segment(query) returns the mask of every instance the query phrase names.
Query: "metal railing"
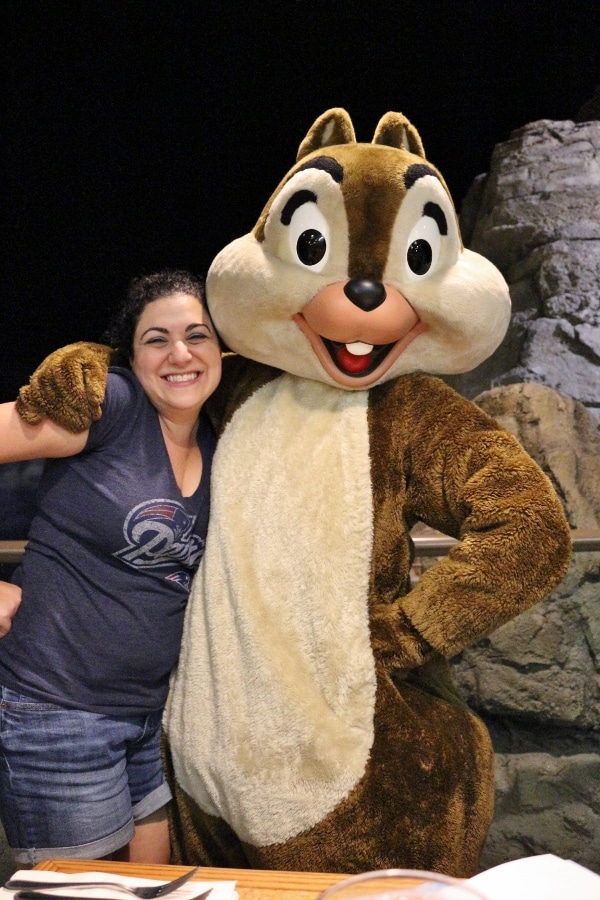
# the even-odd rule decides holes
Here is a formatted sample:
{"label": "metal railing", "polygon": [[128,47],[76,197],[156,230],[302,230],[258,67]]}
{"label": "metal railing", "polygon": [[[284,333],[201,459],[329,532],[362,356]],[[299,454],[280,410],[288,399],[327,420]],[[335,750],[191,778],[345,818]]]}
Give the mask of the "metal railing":
{"label": "metal railing", "polygon": [[[446,555],[458,540],[445,536],[413,536],[416,557],[436,557]],[[600,551],[600,532],[595,532],[584,530],[575,530],[571,532],[573,553]]]}
{"label": "metal railing", "polygon": [[[446,536],[413,536],[416,557],[438,557],[446,555],[458,541]],[[584,552],[593,552],[600,551],[600,532],[596,532],[580,530],[573,530],[572,535],[573,553]],[[12,540],[10,541],[0,541],[0,564],[15,564],[20,562],[26,544],[26,540]]]}
{"label": "metal railing", "polygon": [[0,541],[0,564],[10,564],[19,563],[23,554],[24,549],[27,542],[24,540],[7,540],[5,541]]}

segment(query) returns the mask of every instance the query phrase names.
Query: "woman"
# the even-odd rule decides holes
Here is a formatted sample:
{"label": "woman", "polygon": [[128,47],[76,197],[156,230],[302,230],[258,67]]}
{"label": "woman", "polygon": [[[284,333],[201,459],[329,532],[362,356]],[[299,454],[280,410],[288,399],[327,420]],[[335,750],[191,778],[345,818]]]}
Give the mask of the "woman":
{"label": "woman", "polygon": [[160,724],[170,673],[177,659],[189,586],[203,552],[209,513],[209,477],[215,437],[201,407],[219,383],[221,367],[220,345],[205,305],[203,283],[186,272],[164,272],[134,280],[109,332],[109,341],[128,368],[111,368],[101,417],[85,434],[71,434],[47,419],[37,426],[26,425],[11,403],[0,405],[0,462],[48,457],[22,567],[0,593],[0,613],[20,605],[7,635],[0,643],[1,726],[0,733],[0,808],[8,840],[19,864],[34,864],[47,857],[116,858],[139,862],[169,862],[169,846],[166,807],[171,795],[163,776],[160,755]]}

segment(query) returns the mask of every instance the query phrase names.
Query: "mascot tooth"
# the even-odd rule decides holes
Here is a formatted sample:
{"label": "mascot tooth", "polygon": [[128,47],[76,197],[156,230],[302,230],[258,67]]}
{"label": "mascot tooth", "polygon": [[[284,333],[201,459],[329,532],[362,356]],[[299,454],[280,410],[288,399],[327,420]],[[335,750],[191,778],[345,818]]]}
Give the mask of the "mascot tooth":
{"label": "mascot tooth", "polygon": [[[300,147],[296,162],[271,195],[253,231],[222,249],[211,266],[206,284],[212,316],[232,354],[225,358],[223,383],[209,403],[220,438],[213,464],[211,520],[204,558],[192,586],[181,654],[165,715],[166,759],[176,798],[170,820],[175,863],[349,872],[394,867],[438,870],[456,876],[474,875],[493,812],[493,752],[485,727],[457,696],[446,660],[545,596],[564,575],[570,555],[570,537],[561,506],[548,479],[508,432],[434,376],[467,371],[491,355],[505,334],[511,312],[507,285],[492,263],[462,247],[455,209],[442,176],[425,156],[418,133],[403,115],[388,112],[378,124],[372,144],[357,143],[349,115],[335,108],[318,118]],[[419,521],[459,539],[455,547],[411,588],[412,527]],[[34,415],[33,401],[56,418],[46,379],[21,397],[21,412]],[[98,350],[81,348],[68,359],[71,366]]]}

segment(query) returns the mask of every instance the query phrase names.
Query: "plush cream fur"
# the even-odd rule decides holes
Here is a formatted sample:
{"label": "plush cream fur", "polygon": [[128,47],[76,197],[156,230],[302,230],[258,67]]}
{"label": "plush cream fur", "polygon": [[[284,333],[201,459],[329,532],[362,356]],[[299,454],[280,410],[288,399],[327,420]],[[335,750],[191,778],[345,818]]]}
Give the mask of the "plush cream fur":
{"label": "plush cream fur", "polygon": [[[168,718],[170,742],[179,747],[176,766],[179,783],[211,813],[227,819],[242,839],[260,845],[280,842],[319,822],[348,793],[364,772],[373,738],[375,676],[364,597],[368,590],[372,542],[372,501],[368,455],[367,395],[344,392],[284,375],[250,396],[241,416],[236,416],[223,431],[213,470],[212,519],[203,564],[195,583],[199,601],[193,604],[187,619],[180,666],[173,682]],[[194,715],[201,691],[203,716]],[[230,596],[228,604],[211,602],[211,598]]]}
{"label": "plush cream fur", "polygon": [[[165,716],[165,762],[176,799],[170,816],[174,863],[348,872],[393,867],[432,869],[463,877],[474,873],[493,813],[493,754],[487,730],[458,697],[449,675],[448,659],[546,595],[564,574],[570,557],[569,530],[551,483],[508,432],[430,373],[455,373],[479,364],[500,344],[511,308],[507,286],[494,265],[462,247],[454,208],[443,179],[427,160],[416,129],[399,113],[385,114],[371,144],[357,144],[349,114],[334,108],[318,118],[300,147],[297,161],[269,200],[252,233],[225,247],[212,264],[207,281],[211,314],[234,354],[225,358],[223,382],[207,406],[220,437],[214,461],[211,517],[206,553],[192,587],[181,654]],[[106,358],[80,344],[46,361],[19,398],[23,415],[88,420],[98,414]],[[418,520],[459,539],[458,545],[411,588],[412,528]],[[373,303],[350,299],[358,282]],[[305,254],[308,239],[317,241],[321,255]]]}

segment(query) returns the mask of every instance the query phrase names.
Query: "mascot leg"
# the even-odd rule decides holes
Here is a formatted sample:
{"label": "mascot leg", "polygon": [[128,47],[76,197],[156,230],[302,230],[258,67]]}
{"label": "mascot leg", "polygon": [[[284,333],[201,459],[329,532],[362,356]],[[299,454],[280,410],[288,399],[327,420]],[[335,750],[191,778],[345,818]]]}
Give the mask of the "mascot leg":
{"label": "mascot leg", "polygon": [[494,793],[494,761],[490,739],[484,724],[448,691],[441,691],[437,679],[393,677],[379,668],[375,722],[375,739],[365,774],[348,796],[317,825],[281,844],[258,847],[243,844],[226,823],[203,813],[175,783],[171,767],[168,772],[175,799],[171,820],[174,862],[189,865],[206,865],[230,867],[351,873],[397,867],[431,870],[458,877],[469,877],[477,873],[480,853],[492,820]]}
{"label": "mascot leg", "polygon": [[397,685],[386,673],[379,673],[375,739],[365,775],[343,802],[315,827],[283,844],[260,848],[245,848],[254,868],[357,873],[370,870],[401,867],[436,871],[457,877],[471,877],[478,871],[479,858],[493,815],[494,787],[494,762],[490,739],[485,725],[463,705],[431,694],[421,686],[400,680]]}
{"label": "mascot leg", "polygon": [[169,826],[171,845],[171,864],[234,868],[251,868],[252,864],[246,855],[242,844],[231,828],[222,820],[205,814],[179,786],[176,781],[173,768],[172,758],[166,737],[163,733],[162,749],[163,761],[167,779],[173,794],[173,800],[169,809]]}

